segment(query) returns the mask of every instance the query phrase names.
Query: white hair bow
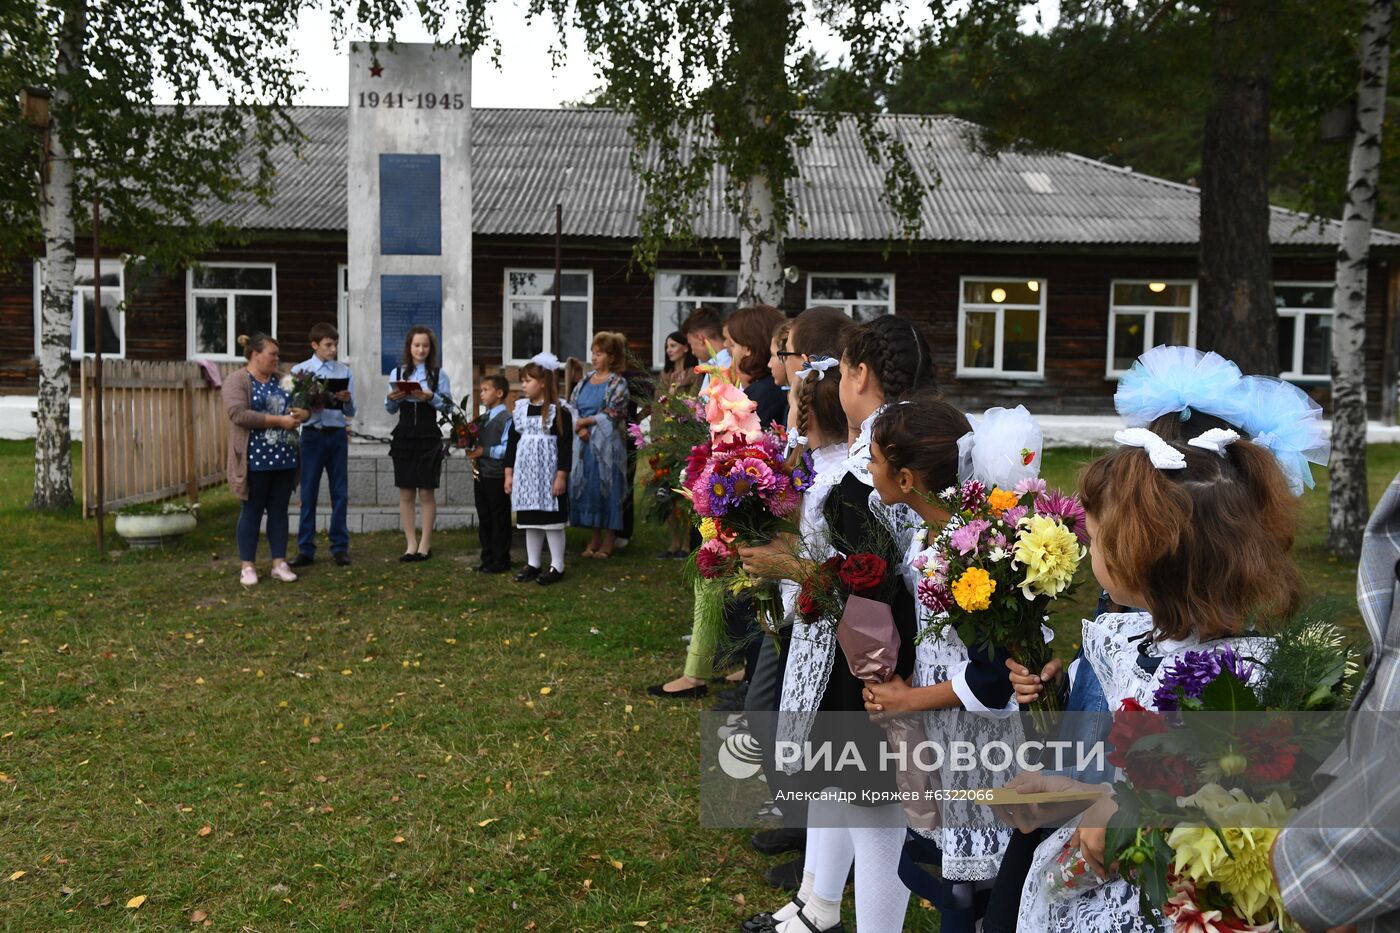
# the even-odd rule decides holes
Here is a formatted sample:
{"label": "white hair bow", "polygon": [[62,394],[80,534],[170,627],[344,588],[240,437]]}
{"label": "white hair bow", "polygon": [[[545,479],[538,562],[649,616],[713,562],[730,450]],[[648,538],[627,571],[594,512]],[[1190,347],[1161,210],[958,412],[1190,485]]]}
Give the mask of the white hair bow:
{"label": "white hair bow", "polygon": [[556,371],[562,368],[563,365],[555,354],[551,352],[542,352],[534,355],[530,361],[549,371]]}
{"label": "white hair bow", "polygon": [[1121,445],[1142,448],[1147,452],[1154,467],[1160,470],[1171,470],[1184,469],[1186,465],[1184,454],[1169,444],[1157,434],[1146,428],[1130,428],[1117,431],[1114,435],[1114,440]]}
{"label": "white hair bow", "polygon": [[803,363],[796,376],[804,380],[815,374],[817,381],[823,380],[826,371],[839,364],[839,360],[828,356],[813,356]]}
{"label": "white hair bow", "polygon": [[1188,445],[1213,452],[1222,457],[1226,457],[1226,449],[1229,445],[1239,441],[1241,437],[1239,433],[1229,429],[1213,428],[1192,439],[1188,440]]}

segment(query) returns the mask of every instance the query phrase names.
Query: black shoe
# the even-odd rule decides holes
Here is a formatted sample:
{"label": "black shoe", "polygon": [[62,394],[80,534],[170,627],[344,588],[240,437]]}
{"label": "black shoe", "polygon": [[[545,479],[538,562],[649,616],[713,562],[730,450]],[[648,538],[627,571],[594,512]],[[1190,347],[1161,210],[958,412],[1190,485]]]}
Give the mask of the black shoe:
{"label": "black shoe", "polygon": [[508,573],[511,568],[509,564],[503,564],[494,566],[482,568],[481,572],[492,575]]}
{"label": "black shoe", "polygon": [[[338,566],[344,567],[349,566],[353,563],[352,562],[347,552],[338,552],[333,555],[334,563]],[[310,561],[308,558],[308,564]]]}
{"label": "black shoe", "polygon": [[[771,912],[763,912],[752,917],[742,923],[741,928],[742,933],[773,933],[777,924]],[[805,906],[805,902],[795,894],[791,902],[797,905],[799,910]]]}
{"label": "black shoe", "polygon": [[703,683],[697,686],[677,691],[666,691],[663,684],[648,686],[647,691],[650,695],[663,698],[683,699],[702,698],[708,694],[708,686]]}
{"label": "black shoe", "polygon": [[744,710],[749,685],[742,683],[725,691],[718,698],[712,709],[716,711],[736,712]]}
{"label": "black shoe", "polygon": [[564,573],[552,567],[539,574],[536,580],[537,584],[543,586],[548,586],[558,582],[563,578]]}
{"label": "black shoe", "polygon": [[418,562],[422,562],[427,561],[431,558],[431,551],[424,553],[418,553],[415,558]]}
{"label": "black shoe", "polygon": [[793,860],[779,864],[765,872],[764,877],[765,881],[772,886],[787,891],[796,891],[800,888],[804,866],[804,859],[800,857]]}
{"label": "black shoe", "polygon": [[310,554],[301,552],[292,560],[288,562],[290,567],[299,568],[309,566],[313,564],[315,558]]}
{"label": "black shoe", "polygon": [[528,582],[535,579],[541,575],[541,571],[539,567],[535,567],[528,564],[515,574],[514,578],[515,582]]}
{"label": "black shoe", "polygon": [[802,849],[805,845],[806,833],[805,829],[785,828],[774,829],[756,832],[750,839],[750,844],[753,849],[763,854],[774,855]]}
{"label": "black shoe", "polygon": [[481,563],[473,567],[473,571],[479,573],[483,573],[488,572],[488,568],[486,564]]}
{"label": "black shoe", "polygon": [[418,555],[414,552],[406,552],[399,557],[399,562],[407,563],[416,562],[418,559]]}

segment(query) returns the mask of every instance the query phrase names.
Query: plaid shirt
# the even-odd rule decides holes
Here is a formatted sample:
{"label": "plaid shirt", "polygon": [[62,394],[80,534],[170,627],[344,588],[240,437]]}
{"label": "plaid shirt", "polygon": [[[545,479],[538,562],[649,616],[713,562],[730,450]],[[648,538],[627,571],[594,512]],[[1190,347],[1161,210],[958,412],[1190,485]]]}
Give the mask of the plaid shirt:
{"label": "plaid shirt", "polygon": [[1400,568],[1400,479],[1396,477],[1373,514],[1365,534],[1358,571],[1358,603],[1372,643],[1372,655],[1352,708],[1367,713],[1350,721],[1346,740],[1324,763],[1316,777],[1327,786],[1316,800],[1300,811],[1278,837],[1273,850],[1273,863],[1287,910],[1307,931],[1320,931],[1335,925],[1357,924],[1358,932],[1400,930],[1400,769],[1400,716],[1380,715],[1379,711],[1400,711],[1400,600],[1396,599]]}

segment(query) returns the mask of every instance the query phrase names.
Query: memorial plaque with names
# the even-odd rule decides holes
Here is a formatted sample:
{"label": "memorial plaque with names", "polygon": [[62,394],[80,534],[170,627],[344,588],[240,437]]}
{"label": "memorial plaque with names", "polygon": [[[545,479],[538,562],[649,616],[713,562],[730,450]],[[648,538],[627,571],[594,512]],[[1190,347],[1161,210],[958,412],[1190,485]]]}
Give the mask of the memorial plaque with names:
{"label": "memorial plaque with names", "polygon": [[382,153],[378,157],[379,165],[380,219],[380,250],[382,255],[441,255],[441,168],[439,155]]}
{"label": "memorial plaque with names", "polygon": [[408,332],[414,326],[420,325],[428,327],[441,339],[442,329],[442,278],[436,275],[387,275],[380,276],[381,344],[381,374],[389,374],[400,362]]}

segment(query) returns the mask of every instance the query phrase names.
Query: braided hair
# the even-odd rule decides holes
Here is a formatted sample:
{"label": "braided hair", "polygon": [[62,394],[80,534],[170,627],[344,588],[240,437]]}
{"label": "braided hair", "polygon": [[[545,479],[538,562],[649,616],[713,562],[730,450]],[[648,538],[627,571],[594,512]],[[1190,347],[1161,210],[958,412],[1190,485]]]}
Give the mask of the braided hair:
{"label": "braided hair", "polygon": [[861,326],[852,332],[845,345],[843,357],[849,368],[865,364],[879,386],[885,402],[895,402],[921,389],[936,390],[935,370],[929,346],[919,329],[907,319],[885,314]]}
{"label": "braided hair", "polygon": [[[791,396],[795,406],[796,427],[799,434],[807,437],[814,418],[818,429],[825,437],[843,439],[847,433],[847,419],[839,397],[840,370],[832,367],[826,371],[822,380],[813,376],[795,381],[791,389]],[[856,326],[844,311],[831,307],[819,306],[802,311],[790,324],[788,339],[790,349],[807,357],[827,356],[838,357],[847,335]],[[791,456],[793,464],[811,447],[810,443],[794,450]]]}

